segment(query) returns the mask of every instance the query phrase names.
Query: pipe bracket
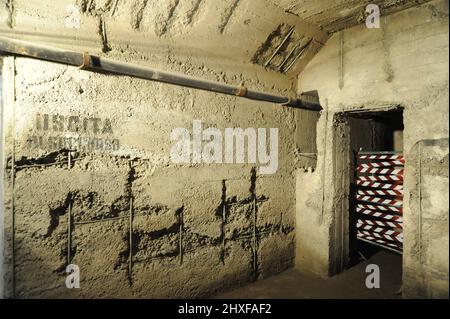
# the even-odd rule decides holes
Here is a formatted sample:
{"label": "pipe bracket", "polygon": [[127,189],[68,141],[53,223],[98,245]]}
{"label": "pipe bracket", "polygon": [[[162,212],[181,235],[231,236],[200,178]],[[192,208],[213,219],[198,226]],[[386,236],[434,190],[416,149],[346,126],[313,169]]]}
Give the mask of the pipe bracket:
{"label": "pipe bracket", "polygon": [[241,86],[236,90],[235,95],[241,97],[245,97],[247,95],[247,91],[248,91],[246,87],[242,86]]}
{"label": "pipe bracket", "polygon": [[91,57],[88,52],[83,52],[82,54],[82,58],[83,62],[82,63],[79,67],[79,69],[83,70],[87,70],[91,64]]}
{"label": "pipe bracket", "polygon": [[296,99],[296,98],[290,96],[286,98],[289,99],[284,103],[280,104],[283,106],[291,106],[292,104]]}

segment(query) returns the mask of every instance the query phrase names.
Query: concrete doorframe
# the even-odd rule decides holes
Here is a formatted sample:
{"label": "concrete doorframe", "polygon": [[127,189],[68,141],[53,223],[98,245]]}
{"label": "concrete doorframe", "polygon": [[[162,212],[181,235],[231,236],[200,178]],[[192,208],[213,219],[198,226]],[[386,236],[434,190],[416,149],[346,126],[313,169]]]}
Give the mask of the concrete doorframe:
{"label": "concrete doorframe", "polygon": [[324,212],[324,216],[329,215],[331,218],[329,232],[330,232],[329,271],[329,275],[332,276],[343,271],[347,268],[349,256],[349,196],[350,182],[349,180],[350,168],[348,164],[351,160],[350,153],[350,128],[348,123],[346,114],[338,112],[333,114],[330,119],[331,129],[331,141],[328,151],[330,160],[324,165],[329,167],[323,171],[328,171],[324,178],[324,193],[329,195],[328,205],[324,206],[328,208],[328,213]]}
{"label": "concrete doorframe", "polygon": [[393,104],[383,107],[365,108],[333,113],[330,119],[332,131],[329,151],[331,151],[331,164],[324,164],[329,166],[328,182],[325,177],[324,190],[325,194],[330,194],[328,201],[328,213],[331,217],[330,230],[329,275],[331,276],[339,273],[343,271],[348,267],[350,260],[350,229],[349,225],[350,219],[350,179],[352,167],[350,165],[354,159],[351,147],[351,137],[349,117],[363,114],[388,112],[397,111],[403,111],[403,107],[397,104]]}
{"label": "concrete doorframe", "polygon": [[326,110],[322,112],[317,125],[317,164],[315,170],[297,169],[296,177],[296,249],[295,266],[299,271],[313,273],[322,277],[330,277],[347,269],[350,261],[350,236],[349,232],[350,206],[350,173],[353,156],[351,148],[350,115],[360,113],[378,113],[405,109],[397,103],[379,105],[359,105],[347,110],[332,111]]}
{"label": "concrete doorframe", "polygon": [[14,131],[14,111],[15,97],[14,99],[15,89],[15,62],[14,57],[4,56],[0,56],[1,97],[0,102],[0,184],[0,298],[10,298],[14,295],[11,292],[13,274],[12,263],[11,243],[12,225],[12,192],[10,180],[7,169],[8,155],[10,159],[13,152],[10,143]]}
{"label": "concrete doorframe", "polygon": [[347,264],[348,248],[347,238],[348,226],[346,222],[348,215],[347,202],[349,185],[343,183],[349,179],[344,178],[348,168],[347,161],[348,148],[349,144],[345,137],[349,135],[347,126],[343,114],[325,111],[321,115],[317,124],[317,165],[315,170],[298,169],[296,179],[296,252],[295,267],[302,272],[313,273],[322,277],[329,277],[342,271]]}

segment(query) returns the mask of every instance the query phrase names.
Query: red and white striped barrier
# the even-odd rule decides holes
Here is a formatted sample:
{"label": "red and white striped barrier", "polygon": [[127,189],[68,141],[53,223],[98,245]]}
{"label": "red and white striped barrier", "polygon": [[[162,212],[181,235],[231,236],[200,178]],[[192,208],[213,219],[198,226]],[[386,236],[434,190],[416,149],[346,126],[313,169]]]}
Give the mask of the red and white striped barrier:
{"label": "red and white striped barrier", "polygon": [[361,206],[366,209],[379,211],[388,212],[393,212],[398,214],[402,214],[403,210],[402,211],[402,207],[388,206],[377,205],[365,204],[361,204],[357,206]]}
{"label": "red and white striped barrier", "polygon": [[394,181],[398,182],[403,181],[403,175],[362,175],[358,177],[358,178],[363,181],[382,181],[387,182]]}
{"label": "red and white striped barrier", "polygon": [[[402,234],[401,232],[394,230],[378,226],[373,225],[361,224],[357,224],[357,228],[363,230],[370,232],[374,232],[380,234],[380,235],[384,235],[393,236],[397,234]],[[403,235],[400,237],[403,238]]]}
{"label": "red and white striped barrier", "polygon": [[364,230],[359,230],[362,234],[374,237],[381,239],[385,239],[398,242],[403,243],[403,233],[396,232],[392,230],[387,230],[384,232],[372,232]]}
{"label": "red and white striped barrier", "polygon": [[358,190],[357,193],[359,195],[371,195],[392,196],[402,196],[403,194],[403,190],[399,190],[387,189],[388,190],[383,189],[383,190],[376,189],[374,190]]}
{"label": "red and white striped barrier", "polygon": [[396,221],[399,222],[403,222],[403,220],[402,216],[395,215],[384,212],[376,211],[364,208],[362,205],[357,205],[356,210],[357,212],[368,216],[385,219],[386,220]]}
{"label": "red and white striped barrier", "polygon": [[356,181],[357,191],[355,196],[358,203],[356,207],[356,212],[364,215],[364,217],[359,218],[356,225],[358,238],[387,247],[392,247],[402,251],[403,235],[403,218],[401,217],[403,210],[403,180],[405,159],[401,154],[390,154],[370,153],[368,154],[358,154],[359,165],[357,165],[356,170],[358,175]]}
{"label": "red and white striped barrier", "polygon": [[398,166],[403,166],[405,162],[404,162],[403,158],[402,160],[387,161],[381,162],[372,162],[360,164],[361,167],[366,168],[374,167],[377,168],[383,167]]}
{"label": "red and white striped barrier", "polygon": [[381,168],[365,167],[361,165],[358,165],[357,170],[358,172],[366,174],[373,174],[392,175],[403,175],[404,173],[404,169],[390,168]]}
{"label": "red and white striped barrier", "polygon": [[380,239],[376,238],[372,236],[366,235],[360,232],[358,232],[357,235],[358,238],[366,239],[366,240],[375,242],[383,245],[388,246],[402,250],[402,245],[399,243],[394,242],[390,242]]}
{"label": "red and white striped barrier", "polygon": [[358,219],[357,225],[370,225],[375,226],[390,227],[400,229],[404,228],[403,227],[401,222],[390,221],[374,220],[362,219]]}
{"label": "red and white striped barrier", "polygon": [[378,182],[369,182],[358,179],[356,182],[357,185],[363,187],[367,187],[383,189],[403,190],[403,185],[399,184],[382,183]]}
{"label": "red and white striped barrier", "polygon": [[362,160],[402,160],[404,159],[403,155],[387,154],[380,154],[378,155],[375,154],[371,155],[358,155],[358,158]]}
{"label": "red and white striped barrier", "polygon": [[392,199],[377,197],[372,196],[356,195],[356,200],[383,205],[387,205],[391,206],[402,207],[403,203],[403,201],[399,199]]}

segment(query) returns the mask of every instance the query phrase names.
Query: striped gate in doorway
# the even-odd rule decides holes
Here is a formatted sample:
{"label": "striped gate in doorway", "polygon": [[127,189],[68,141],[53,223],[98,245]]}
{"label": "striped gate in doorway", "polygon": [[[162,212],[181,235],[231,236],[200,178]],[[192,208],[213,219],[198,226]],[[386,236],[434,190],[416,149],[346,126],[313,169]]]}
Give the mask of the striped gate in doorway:
{"label": "striped gate in doorway", "polygon": [[358,152],[356,158],[356,212],[357,216],[356,220],[357,236],[359,240],[397,252],[402,254],[403,242],[403,192],[404,158],[402,154],[387,152]]}

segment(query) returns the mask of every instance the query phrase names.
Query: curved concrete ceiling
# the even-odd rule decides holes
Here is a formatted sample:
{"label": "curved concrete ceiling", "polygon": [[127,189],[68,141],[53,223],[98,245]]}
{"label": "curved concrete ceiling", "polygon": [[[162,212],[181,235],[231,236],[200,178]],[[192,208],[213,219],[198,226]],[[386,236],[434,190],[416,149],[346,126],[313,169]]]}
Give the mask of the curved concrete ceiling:
{"label": "curved concrete ceiling", "polygon": [[[302,70],[328,39],[331,33],[360,22],[368,1],[356,0],[176,0],[38,0],[0,0],[0,35],[4,35],[61,46],[66,45],[94,53],[101,51],[105,54],[127,54],[142,55],[151,60],[156,55],[163,57],[173,55],[191,60],[195,59],[221,62],[231,65],[257,65],[271,72],[283,73],[294,76]],[[385,12],[403,9],[426,1],[388,0],[373,0],[372,3],[379,3]]]}
{"label": "curved concrete ceiling", "polygon": [[332,33],[364,22],[366,14],[365,9],[368,4],[377,4],[380,8],[381,15],[386,15],[412,7],[430,1],[428,0],[338,0],[269,0],[287,12],[295,15],[307,22],[315,25],[328,32]]}

